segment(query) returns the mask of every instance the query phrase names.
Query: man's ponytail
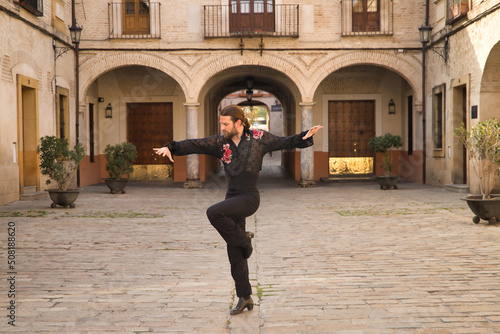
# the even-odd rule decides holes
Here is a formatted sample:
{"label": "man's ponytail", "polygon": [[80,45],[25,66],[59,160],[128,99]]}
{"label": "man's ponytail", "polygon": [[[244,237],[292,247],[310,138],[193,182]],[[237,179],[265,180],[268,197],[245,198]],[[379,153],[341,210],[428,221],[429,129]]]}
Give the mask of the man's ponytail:
{"label": "man's ponytail", "polygon": [[248,119],[246,118],[242,109],[242,108],[236,105],[230,105],[226,107],[221,111],[220,115],[223,116],[230,116],[232,121],[235,122],[239,120],[241,121],[243,126],[248,129],[250,126]]}

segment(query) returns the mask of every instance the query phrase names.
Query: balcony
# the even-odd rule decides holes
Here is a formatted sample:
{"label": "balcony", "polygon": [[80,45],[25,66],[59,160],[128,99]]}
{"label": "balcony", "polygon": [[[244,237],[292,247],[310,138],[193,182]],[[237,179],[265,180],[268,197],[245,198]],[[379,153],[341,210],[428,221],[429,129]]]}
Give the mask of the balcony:
{"label": "balcony", "polygon": [[467,15],[467,13],[469,10],[468,0],[448,0],[447,3],[447,24],[451,24],[461,18]]}
{"label": "balcony", "polygon": [[392,0],[341,0],[341,14],[342,36],[361,36],[384,35],[393,35],[393,21],[394,17]]}
{"label": "balcony", "polygon": [[43,0],[18,0],[20,1],[15,1],[14,3],[19,5],[31,13],[36,16],[43,16]]}
{"label": "balcony", "polygon": [[161,37],[160,12],[160,3],[141,0],[129,0],[119,3],[108,3],[109,19],[109,34],[111,39],[149,39]]}
{"label": "balcony", "polygon": [[209,38],[266,36],[271,37],[299,37],[299,5],[294,4],[282,5],[262,5],[262,7],[257,6],[247,7],[240,11],[238,7],[227,5],[204,5],[204,38]]}

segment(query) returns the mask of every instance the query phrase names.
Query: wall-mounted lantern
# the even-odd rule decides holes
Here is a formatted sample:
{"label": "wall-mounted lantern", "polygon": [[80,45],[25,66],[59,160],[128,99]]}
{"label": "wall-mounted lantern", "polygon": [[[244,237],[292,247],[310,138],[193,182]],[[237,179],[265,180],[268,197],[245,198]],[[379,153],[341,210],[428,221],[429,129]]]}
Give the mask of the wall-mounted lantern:
{"label": "wall-mounted lantern", "polygon": [[396,112],[395,104],[392,98],[389,102],[388,107],[388,114],[395,114]]}
{"label": "wall-mounted lantern", "polygon": [[112,118],[112,108],[111,103],[109,103],[105,110],[105,117],[108,118]]}
{"label": "wall-mounted lantern", "polygon": [[80,42],[81,36],[81,32],[83,28],[77,25],[75,21],[75,24],[70,27],[69,27],[71,39],[73,44],[79,44]]}

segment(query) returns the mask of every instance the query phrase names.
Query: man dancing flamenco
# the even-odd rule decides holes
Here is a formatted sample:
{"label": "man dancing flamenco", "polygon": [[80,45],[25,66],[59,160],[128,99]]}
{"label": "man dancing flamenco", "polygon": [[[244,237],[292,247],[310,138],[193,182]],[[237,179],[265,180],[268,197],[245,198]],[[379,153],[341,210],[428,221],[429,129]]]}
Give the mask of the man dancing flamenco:
{"label": "man dancing flamenco", "polygon": [[313,145],[312,137],[323,126],[315,126],[307,131],[288,137],[279,137],[265,131],[255,129],[251,131],[248,120],[239,106],[231,105],[224,108],[220,114],[220,127],[223,135],[216,135],[200,139],[190,139],[176,142],[172,141],[166,146],[155,150],[158,155],[166,156],[173,162],[173,155],[205,154],[214,156],[222,160],[226,176],[227,190],[225,200],[209,207],[206,212],[210,222],[226,242],[232,277],[235,282],[236,294],[240,298],[235,308],[229,314],[234,315],[242,313],[245,309],[252,310],[254,305],[251,296],[252,292],[249,280],[249,272],[247,259],[251,256],[253,249],[251,241],[255,234],[245,231],[245,218],[255,213],[259,207],[260,199],[257,183],[264,155],[269,152],[285,149],[305,148]]}

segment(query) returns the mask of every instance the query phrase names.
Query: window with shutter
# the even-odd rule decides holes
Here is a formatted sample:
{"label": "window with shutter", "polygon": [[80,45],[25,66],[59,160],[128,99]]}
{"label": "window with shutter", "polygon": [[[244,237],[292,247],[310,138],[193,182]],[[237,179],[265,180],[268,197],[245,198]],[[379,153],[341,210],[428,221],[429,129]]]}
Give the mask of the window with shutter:
{"label": "window with shutter", "polygon": [[275,0],[230,0],[230,7],[231,7],[229,24],[231,33],[246,33],[255,34],[261,32],[275,32],[274,1]]}
{"label": "window with shutter", "polygon": [[123,34],[128,34],[132,35],[139,34],[150,34],[150,5],[148,0],[123,0]]}

